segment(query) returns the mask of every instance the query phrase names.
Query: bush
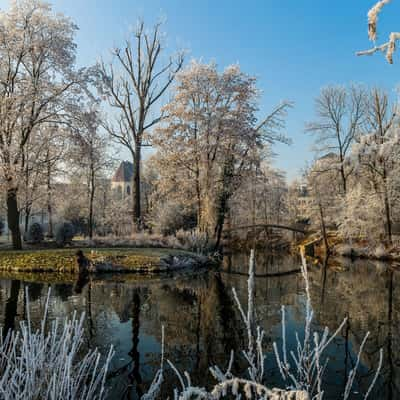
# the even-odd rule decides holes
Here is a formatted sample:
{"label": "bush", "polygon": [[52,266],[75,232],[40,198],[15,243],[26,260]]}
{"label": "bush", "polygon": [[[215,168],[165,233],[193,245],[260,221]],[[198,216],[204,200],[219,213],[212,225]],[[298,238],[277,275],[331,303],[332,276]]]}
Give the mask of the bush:
{"label": "bush", "polygon": [[383,244],[380,244],[374,249],[372,254],[374,258],[383,260],[388,258],[390,254],[389,253],[389,252],[385,247]]}
{"label": "bush", "polygon": [[188,230],[193,229],[196,225],[196,217],[194,211],[185,209],[182,205],[172,202],[168,202],[163,204],[162,203],[162,207],[155,211],[155,214],[152,219],[152,225],[156,232],[160,233],[165,236],[174,235],[179,229]]}
{"label": "bush", "polygon": [[75,232],[74,228],[72,224],[67,222],[63,223],[57,227],[56,232],[56,242],[59,247],[63,247],[68,244],[71,244],[73,238],[75,234]]}
{"label": "bush", "polygon": [[211,252],[215,249],[215,241],[209,238],[206,234],[201,232],[198,230],[188,231],[180,230],[176,233],[176,237],[181,245],[182,245],[184,249],[201,254],[207,254]]}
{"label": "bush", "polygon": [[43,242],[44,238],[43,230],[42,226],[38,223],[34,223],[30,225],[27,236],[27,242],[34,244],[38,244],[42,242]]}
{"label": "bush", "polygon": [[[29,312],[27,314],[27,321],[19,322],[19,330],[7,330],[4,339],[0,339],[0,379],[1,399],[7,400],[16,399],[32,400],[37,399],[45,399],[62,400],[66,399],[85,400],[102,400],[107,397],[106,378],[114,352],[111,347],[105,359],[102,367],[99,362],[100,354],[97,349],[82,350],[85,344],[84,317],[79,317],[74,313],[71,319],[47,321],[47,308],[50,298],[50,290],[46,302],[44,315],[39,329],[33,328]],[[26,290],[27,306],[29,310],[30,306],[28,289]]]}

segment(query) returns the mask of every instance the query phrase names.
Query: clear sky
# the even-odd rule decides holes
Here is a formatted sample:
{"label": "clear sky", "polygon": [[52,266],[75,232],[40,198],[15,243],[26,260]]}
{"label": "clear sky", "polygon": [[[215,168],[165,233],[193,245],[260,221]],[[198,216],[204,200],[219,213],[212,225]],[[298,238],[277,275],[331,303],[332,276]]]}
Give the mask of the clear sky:
{"label": "clear sky", "polygon": [[[347,84],[352,82],[383,86],[388,90],[394,90],[400,76],[400,56],[398,52],[394,66],[388,65],[382,55],[358,58],[353,54],[358,50],[368,48],[366,13],[375,0],[213,0],[53,0],[55,9],[68,15],[76,22],[80,29],[77,36],[79,65],[93,64],[100,56],[107,57],[109,48],[121,43],[138,18],[143,18],[148,25],[162,17],[166,19],[164,29],[168,36],[169,49],[185,48],[189,50],[188,58],[200,59],[205,62],[214,61],[221,67],[238,62],[244,71],[257,77],[263,94],[261,100],[261,113],[267,113],[273,105],[284,99],[296,102],[288,117],[288,134],[294,142],[291,146],[278,145],[274,148],[278,155],[274,164],[288,173],[289,178],[296,176],[307,161],[312,159],[311,138],[304,134],[304,123],[314,118],[314,100],[322,86],[329,84]],[[394,0],[380,17],[380,39],[385,40],[389,30],[399,30],[400,0]],[[0,8],[8,7],[8,0],[0,0]]]}

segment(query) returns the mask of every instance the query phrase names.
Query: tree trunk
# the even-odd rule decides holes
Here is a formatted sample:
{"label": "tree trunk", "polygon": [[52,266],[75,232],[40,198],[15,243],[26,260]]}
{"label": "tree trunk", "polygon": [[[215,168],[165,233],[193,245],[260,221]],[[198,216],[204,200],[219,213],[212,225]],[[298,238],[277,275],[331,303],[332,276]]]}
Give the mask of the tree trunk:
{"label": "tree trunk", "polygon": [[390,202],[388,192],[387,177],[386,166],[384,162],[383,169],[383,179],[384,201],[385,213],[386,225],[385,230],[387,234],[387,238],[390,244],[391,242],[392,244],[392,230],[391,211]]}
{"label": "tree trunk", "polygon": [[384,199],[385,207],[386,227],[387,236],[389,243],[392,243],[392,225],[391,216],[389,199],[387,193],[386,189],[385,187]]}
{"label": "tree trunk", "polygon": [[340,153],[340,164],[341,162],[340,168],[341,180],[342,178],[343,193],[346,194],[347,190],[347,180],[344,168],[344,158],[341,151]]}
{"label": "tree trunk", "polygon": [[232,194],[232,190],[233,168],[234,168],[233,163],[234,161],[231,155],[225,162],[223,171],[221,192],[217,204],[217,211],[215,231],[215,240],[216,238],[215,250],[219,250],[221,242],[226,213],[229,211],[229,200]]}
{"label": "tree trunk", "polygon": [[323,210],[321,202],[318,203],[320,216],[321,230],[323,238],[325,250],[326,255],[329,255],[330,251],[329,245],[327,237],[326,227],[325,223]]}
{"label": "tree trunk", "polygon": [[7,190],[7,216],[9,229],[11,230],[12,236],[12,244],[14,250],[18,250],[22,249],[21,235],[19,223],[19,216],[20,214],[18,209],[17,196],[17,188],[12,188]]}
{"label": "tree trunk", "polygon": [[196,185],[195,183],[196,188],[197,208],[197,226],[201,229],[202,209],[201,195],[200,178],[200,173],[198,169],[196,169]]}
{"label": "tree trunk", "polygon": [[47,183],[47,201],[48,221],[48,231],[47,235],[49,238],[53,238],[54,234],[53,233],[53,227],[52,210],[52,206],[51,201],[52,203],[51,182],[51,165],[49,159],[49,154],[47,151]]}
{"label": "tree trunk", "polygon": [[89,238],[92,239],[93,237],[93,227],[94,223],[93,214],[93,207],[95,191],[95,176],[94,171],[92,168],[91,175],[90,189],[89,206]]}
{"label": "tree trunk", "polygon": [[226,211],[224,211],[220,210],[218,214],[216,227],[215,230],[215,235],[216,239],[215,250],[219,250],[221,244],[222,234],[225,219],[225,215]]}
{"label": "tree trunk", "polygon": [[24,233],[27,234],[28,234],[29,225],[29,221],[31,209],[31,207],[27,205],[25,208],[25,214],[24,229]]}
{"label": "tree trunk", "polygon": [[141,208],[141,178],[140,174],[141,170],[141,144],[136,142],[135,151],[134,167],[133,176],[133,182],[134,190],[132,190],[133,198],[133,220],[134,232],[140,231],[142,227]]}

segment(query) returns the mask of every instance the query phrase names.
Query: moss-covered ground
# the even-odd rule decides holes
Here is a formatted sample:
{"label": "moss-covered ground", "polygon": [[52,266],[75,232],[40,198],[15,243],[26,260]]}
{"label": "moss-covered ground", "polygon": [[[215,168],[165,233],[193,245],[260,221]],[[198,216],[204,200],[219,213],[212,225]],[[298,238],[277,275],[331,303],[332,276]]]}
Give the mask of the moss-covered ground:
{"label": "moss-covered ground", "polygon": [[[54,249],[32,250],[13,251],[9,250],[0,251],[0,271],[25,272],[52,272],[69,274],[78,272],[78,268],[75,255],[77,250],[75,247],[70,249]],[[171,255],[182,254],[187,254],[187,252],[177,250],[150,248],[119,249],[109,248],[93,249],[87,248],[83,250],[85,256],[91,260],[97,262],[108,262],[126,268],[127,272],[131,271],[148,269],[150,271],[157,269],[161,262],[161,258]]]}

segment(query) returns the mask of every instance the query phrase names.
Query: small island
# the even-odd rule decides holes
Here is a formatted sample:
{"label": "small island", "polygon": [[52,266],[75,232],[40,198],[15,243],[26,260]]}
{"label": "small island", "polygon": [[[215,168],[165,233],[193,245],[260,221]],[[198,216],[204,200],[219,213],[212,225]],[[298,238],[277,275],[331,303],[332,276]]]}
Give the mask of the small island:
{"label": "small island", "polygon": [[[189,251],[151,248],[116,249],[110,248],[99,249],[87,248],[82,251],[89,263],[87,268],[89,273],[129,273],[138,272],[145,273],[166,272],[184,268],[197,268],[208,265],[210,261],[207,257],[198,255]],[[33,272],[72,273],[79,273],[79,266],[77,260],[77,249],[71,248],[69,249],[48,249],[13,251],[4,251],[0,252],[0,271],[15,272]]]}

